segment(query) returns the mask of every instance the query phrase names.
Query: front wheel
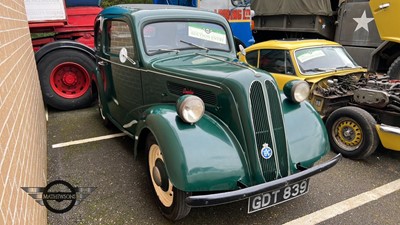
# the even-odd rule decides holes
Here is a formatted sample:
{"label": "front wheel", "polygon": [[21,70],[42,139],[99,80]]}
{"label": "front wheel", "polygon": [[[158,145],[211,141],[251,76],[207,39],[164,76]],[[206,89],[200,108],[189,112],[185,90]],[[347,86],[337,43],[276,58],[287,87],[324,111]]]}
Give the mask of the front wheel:
{"label": "front wheel", "polygon": [[158,206],[165,217],[173,221],[181,219],[188,215],[191,209],[192,208],[185,203],[186,196],[187,198],[191,194],[180,190],[173,186],[168,176],[164,161],[163,155],[161,151],[160,147],[155,139],[153,135],[148,135],[146,147],[148,159],[148,169],[149,177],[151,182]]}
{"label": "front wheel", "polygon": [[360,108],[350,106],[348,107],[340,108],[332,113],[327,119],[326,124],[330,141],[333,151],[340,153],[345,157],[353,159],[360,159],[365,158],[372,154],[376,149],[379,143],[378,135],[375,128],[376,122],[374,118],[366,111]]}
{"label": "front wheel", "polygon": [[95,62],[89,55],[74,49],[60,49],[47,53],[38,63],[39,79],[45,103],[55,108],[62,110],[71,110],[86,107],[92,104],[95,96],[92,95],[91,79],[90,75],[96,66]]}

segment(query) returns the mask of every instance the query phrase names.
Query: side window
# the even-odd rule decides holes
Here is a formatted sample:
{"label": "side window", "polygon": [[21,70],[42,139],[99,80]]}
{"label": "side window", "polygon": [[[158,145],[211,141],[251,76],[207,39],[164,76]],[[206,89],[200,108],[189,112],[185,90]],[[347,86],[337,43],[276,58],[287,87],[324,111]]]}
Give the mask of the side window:
{"label": "side window", "polygon": [[102,30],[100,26],[100,21],[97,21],[95,25],[95,46],[97,51],[101,50],[102,33]]}
{"label": "side window", "polygon": [[135,59],[135,48],[134,41],[132,37],[129,25],[126,22],[122,21],[114,20],[110,20],[105,23],[105,25],[108,33],[104,51],[108,54],[113,57],[118,57],[119,53],[122,48],[126,48],[128,53],[128,56],[133,59]]}
{"label": "side window", "polygon": [[267,71],[273,73],[287,74],[290,75],[294,74],[294,72],[293,65],[291,61],[289,52],[284,50],[276,50],[264,49],[260,51],[260,59],[259,68]]}
{"label": "side window", "polygon": [[255,67],[257,67],[258,55],[258,51],[253,51],[246,54],[246,61],[251,65]]}

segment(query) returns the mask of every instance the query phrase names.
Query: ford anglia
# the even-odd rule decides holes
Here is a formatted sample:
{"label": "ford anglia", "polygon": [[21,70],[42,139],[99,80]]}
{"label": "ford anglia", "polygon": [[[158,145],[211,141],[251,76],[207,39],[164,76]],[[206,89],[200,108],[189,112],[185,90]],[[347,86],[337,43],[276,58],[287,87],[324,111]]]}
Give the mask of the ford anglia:
{"label": "ford anglia", "polygon": [[95,23],[95,38],[97,65],[95,77],[100,115],[105,124],[112,123],[135,141],[134,154],[141,152],[146,155],[149,178],[158,205],[163,215],[170,220],[177,220],[186,216],[192,207],[212,206],[242,200],[248,200],[248,214],[295,198],[304,194],[309,190],[309,178],[332,167],[341,159],[340,155],[314,166],[329,150],[329,142],[325,128],[318,114],[308,102],[304,101],[308,97],[309,87],[305,81],[294,81],[286,83],[284,92],[279,91],[276,82],[267,72],[253,68],[237,60],[233,37],[228,22],[220,15],[191,8],[156,5],[127,5],[112,6],[100,12]]}

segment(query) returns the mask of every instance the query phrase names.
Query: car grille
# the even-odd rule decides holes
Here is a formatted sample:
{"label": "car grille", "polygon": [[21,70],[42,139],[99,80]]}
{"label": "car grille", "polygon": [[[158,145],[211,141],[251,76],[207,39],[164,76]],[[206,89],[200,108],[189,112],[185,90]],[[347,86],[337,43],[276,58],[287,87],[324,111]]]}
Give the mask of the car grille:
{"label": "car grille", "polygon": [[180,96],[185,94],[185,92],[188,92],[201,98],[206,104],[215,105],[217,104],[217,99],[215,94],[210,91],[200,89],[180,84],[171,82],[167,82],[168,91],[173,94]]}
{"label": "car grille", "polygon": [[[255,81],[250,88],[250,95],[251,109],[257,149],[256,150],[265,181],[270,181],[288,175],[289,171],[288,160],[288,153],[283,121],[281,106],[280,107],[279,93],[272,81],[266,80],[264,88],[261,82]],[[273,152],[272,157],[268,159],[263,158],[261,154],[261,150],[264,144],[268,144]]]}

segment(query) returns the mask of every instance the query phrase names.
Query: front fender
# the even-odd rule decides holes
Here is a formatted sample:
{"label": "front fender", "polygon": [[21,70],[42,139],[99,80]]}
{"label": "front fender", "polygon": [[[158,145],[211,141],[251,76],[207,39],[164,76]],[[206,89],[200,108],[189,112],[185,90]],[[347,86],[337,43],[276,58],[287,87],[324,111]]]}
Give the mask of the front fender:
{"label": "front fender", "polygon": [[312,106],[308,102],[294,103],[282,96],[282,101],[287,140],[288,142],[291,159],[292,162],[301,163],[301,166],[310,167],[318,160],[330,150],[329,140],[325,126],[320,116]]}
{"label": "front fender", "polygon": [[168,176],[174,186],[181,190],[190,192],[199,191],[212,191],[233,190],[237,189],[237,183],[240,179],[244,184],[248,182],[247,176],[248,172],[246,163],[241,146],[227,127],[220,121],[211,115],[205,114],[201,120],[192,125],[185,123],[179,118],[174,105],[153,106],[146,111],[144,120],[138,124],[138,133],[135,137],[142,137],[140,133],[146,130],[150,130],[155,137],[161,149],[165,163]]}

